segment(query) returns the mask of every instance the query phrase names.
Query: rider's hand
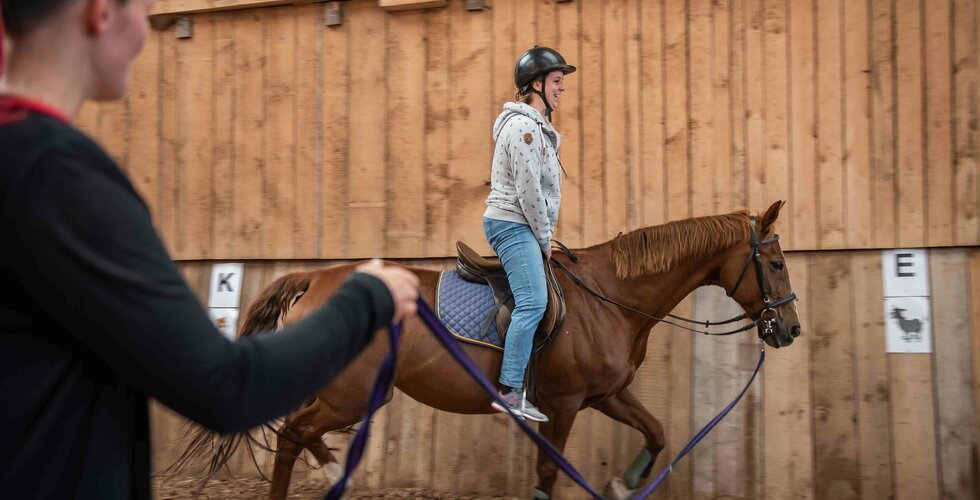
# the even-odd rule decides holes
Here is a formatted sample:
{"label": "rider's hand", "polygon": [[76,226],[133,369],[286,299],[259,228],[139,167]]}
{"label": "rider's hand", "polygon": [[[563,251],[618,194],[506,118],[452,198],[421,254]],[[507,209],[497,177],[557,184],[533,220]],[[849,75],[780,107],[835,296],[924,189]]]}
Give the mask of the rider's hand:
{"label": "rider's hand", "polygon": [[544,252],[545,262],[549,261],[552,257],[552,250],[550,247]]}
{"label": "rider's hand", "polygon": [[405,318],[415,313],[417,309],[417,299],[419,295],[419,279],[415,274],[401,267],[395,266],[385,266],[380,259],[374,259],[357,267],[354,271],[369,274],[381,280],[387,287],[394,301],[395,309],[392,323],[399,323]]}

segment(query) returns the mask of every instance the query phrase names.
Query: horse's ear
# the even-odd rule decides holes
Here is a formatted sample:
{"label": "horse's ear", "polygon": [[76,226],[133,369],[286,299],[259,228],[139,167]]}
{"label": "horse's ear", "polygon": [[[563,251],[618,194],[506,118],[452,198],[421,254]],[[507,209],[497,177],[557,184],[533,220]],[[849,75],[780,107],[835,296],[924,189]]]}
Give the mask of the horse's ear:
{"label": "horse's ear", "polygon": [[763,234],[768,234],[772,225],[776,220],[782,207],[784,206],[786,202],[782,200],[780,200],[773,203],[760,218],[760,232]]}

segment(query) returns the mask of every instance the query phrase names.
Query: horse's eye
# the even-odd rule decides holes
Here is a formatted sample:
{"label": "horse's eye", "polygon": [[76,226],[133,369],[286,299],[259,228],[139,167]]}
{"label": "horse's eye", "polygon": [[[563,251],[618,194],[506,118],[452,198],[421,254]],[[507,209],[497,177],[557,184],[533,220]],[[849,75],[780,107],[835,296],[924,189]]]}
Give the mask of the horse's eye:
{"label": "horse's eye", "polygon": [[782,271],[784,268],[784,262],[780,261],[775,261],[771,263],[771,266],[774,271]]}

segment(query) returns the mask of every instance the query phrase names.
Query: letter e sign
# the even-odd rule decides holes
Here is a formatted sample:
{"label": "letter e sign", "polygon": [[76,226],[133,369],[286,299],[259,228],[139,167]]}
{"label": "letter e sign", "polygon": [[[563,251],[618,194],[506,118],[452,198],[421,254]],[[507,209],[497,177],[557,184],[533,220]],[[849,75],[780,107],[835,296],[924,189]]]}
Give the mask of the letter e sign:
{"label": "letter e sign", "polygon": [[894,249],[882,251],[882,259],[883,291],[885,297],[926,297],[930,296],[927,255],[924,249]]}

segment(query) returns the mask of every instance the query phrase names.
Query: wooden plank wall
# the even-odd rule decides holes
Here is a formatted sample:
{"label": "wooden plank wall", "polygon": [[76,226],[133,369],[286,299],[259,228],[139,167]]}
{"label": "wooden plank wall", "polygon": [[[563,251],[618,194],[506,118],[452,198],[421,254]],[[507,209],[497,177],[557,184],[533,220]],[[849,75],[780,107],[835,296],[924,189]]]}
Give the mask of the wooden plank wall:
{"label": "wooden plank wall", "polygon": [[574,247],[600,242],[626,230],[684,217],[741,209],[762,210],[777,198],[789,200],[783,243],[791,250],[980,245],[980,85],[978,79],[980,0],[714,0],[577,0],[573,2],[492,0],[490,10],[467,11],[462,0],[437,9],[384,13],[373,0],[344,1],[344,25],[325,27],[322,3],[193,14],[194,37],[178,41],[172,29],[154,32],[135,68],[129,99],[119,104],[86,106],[78,121],[122,163],[148,201],[175,258],[185,260],[218,258],[333,259],[378,256],[409,258],[449,256],[458,238],[485,249],[480,223],[492,149],[491,124],[502,103],[512,97],[512,74],[515,57],[534,44],[555,46],[581,69],[571,76],[555,123],[564,134],[562,157],[568,174],[558,237]]}
{"label": "wooden plank wall", "polygon": [[[980,249],[931,249],[929,253],[934,346],[933,354],[886,354],[885,349],[880,251],[793,252],[787,256],[804,332],[790,348],[768,351],[763,371],[745,398],[719,427],[675,469],[657,498],[832,499],[844,498],[969,499],[980,495],[980,470],[976,460],[980,432]],[[527,497],[534,480],[532,446],[504,416],[464,416],[433,411],[396,392],[394,400],[377,416],[370,449],[360,471],[359,485],[370,487],[421,487],[465,494]],[[665,425],[668,444],[655,469],[655,473],[705,424],[732,399],[751,374],[758,359],[759,343],[751,336],[706,338],[661,325],[650,338],[648,355],[631,389]],[[621,476],[643,443],[639,433],[589,409],[578,416],[565,454],[592,484],[602,487],[611,477]],[[267,283],[287,272],[322,267],[326,262],[296,261],[246,263],[242,304],[250,303]],[[176,456],[182,419],[156,406],[153,419],[155,469],[160,470]],[[739,309],[718,289],[704,288],[685,300],[674,312],[699,318],[727,318]],[[185,262],[180,265],[192,287],[205,301],[210,262]],[[257,476],[248,455],[238,454],[231,467],[236,475]],[[563,475],[558,482],[559,498],[580,498],[583,494]],[[435,270],[451,264],[439,259],[411,262]],[[328,445],[345,448],[350,435],[329,435]],[[297,464],[296,478],[322,477]],[[272,468],[270,455],[258,455],[266,473]]]}

